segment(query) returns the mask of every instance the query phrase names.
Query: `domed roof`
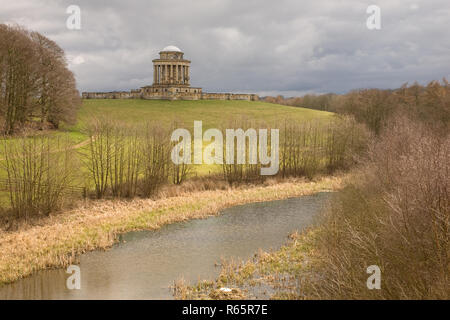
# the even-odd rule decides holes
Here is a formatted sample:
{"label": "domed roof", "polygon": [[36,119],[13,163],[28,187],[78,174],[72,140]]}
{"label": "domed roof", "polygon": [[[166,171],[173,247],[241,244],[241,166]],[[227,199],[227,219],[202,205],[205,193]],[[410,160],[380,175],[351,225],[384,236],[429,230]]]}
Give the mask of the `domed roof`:
{"label": "domed roof", "polygon": [[178,47],[171,45],[167,46],[161,51],[164,52],[182,52]]}

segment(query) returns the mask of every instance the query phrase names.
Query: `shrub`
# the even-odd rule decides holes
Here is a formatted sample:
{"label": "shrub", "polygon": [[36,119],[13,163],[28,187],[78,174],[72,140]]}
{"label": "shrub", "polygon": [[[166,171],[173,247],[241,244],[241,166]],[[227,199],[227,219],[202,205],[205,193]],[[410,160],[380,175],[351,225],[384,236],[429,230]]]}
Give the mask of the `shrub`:
{"label": "shrub", "polygon": [[[326,216],[317,240],[320,262],[319,272],[322,279],[309,286],[313,295],[322,298],[338,298],[425,299],[448,299],[450,290],[449,268],[450,236],[449,204],[450,158],[450,136],[439,136],[422,125],[403,118],[398,118],[389,123],[385,132],[370,145],[368,156],[368,167],[354,177],[353,182],[336,196]],[[378,265],[381,270],[381,290],[368,290],[366,286],[367,277],[366,268],[371,265]]]}
{"label": "shrub", "polygon": [[155,193],[160,186],[167,182],[168,178],[171,161],[170,154],[171,150],[170,135],[167,129],[156,126],[152,126],[148,124],[145,129],[142,146],[143,176],[140,186],[144,196],[149,196]]}
{"label": "shrub", "polygon": [[51,212],[59,209],[63,202],[63,197],[65,193],[70,193],[72,180],[76,171],[76,160],[73,149],[67,138],[61,137],[53,137],[41,135],[28,137],[24,136],[13,139],[3,139],[3,153],[5,156],[3,164],[7,176],[6,181],[6,186],[9,194],[12,210],[17,218],[26,218],[36,215],[42,214],[47,215]]}

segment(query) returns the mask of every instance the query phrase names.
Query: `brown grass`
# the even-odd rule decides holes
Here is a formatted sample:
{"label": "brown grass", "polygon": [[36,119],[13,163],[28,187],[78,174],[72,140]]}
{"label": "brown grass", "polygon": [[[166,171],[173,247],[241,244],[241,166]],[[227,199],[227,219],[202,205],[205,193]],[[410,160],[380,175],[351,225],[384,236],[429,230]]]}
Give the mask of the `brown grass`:
{"label": "brown grass", "polygon": [[24,224],[16,231],[0,231],[0,283],[7,283],[29,275],[39,270],[66,266],[77,261],[77,257],[84,252],[97,249],[104,249],[113,245],[118,234],[134,230],[155,229],[167,224],[190,219],[203,218],[216,214],[221,210],[231,206],[247,203],[273,200],[312,194],[323,190],[335,190],[341,187],[342,177],[323,177],[310,182],[302,179],[293,179],[278,182],[270,179],[264,186],[249,186],[237,188],[228,188],[224,190],[214,190],[182,193],[174,197],[155,200],[148,199],[87,201],[83,203],[76,209],[57,215],[52,215],[33,224]]}
{"label": "brown grass", "polygon": [[[299,234],[295,232],[291,234],[287,243],[278,250],[266,252],[260,249],[251,260],[244,261],[226,260],[221,262],[221,270],[219,276],[213,281],[200,281],[193,285],[189,285],[182,278],[175,282],[173,288],[173,294],[176,299],[183,300],[193,299],[197,300],[254,299],[306,299],[307,297],[303,291],[304,286],[302,281],[310,281],[315,275],[311,269],[312,259],[317,259],[314,248],[314,240],[318,229],[315,227]],[[228,295],[224,295],[219,289],[223,287],[233,289]],[[269,288],[270,294],[266,292]]]}
{"label": "brown grass", "polygon": [[[372,144],[369,150],[367,167],[354,177],[338,195],[326,216],[316,241],[316,248],[321,258],[317,268],[321,275],[321,281],[311,282],[312,296],[318,298],[349,299],[448,299],[450,295],[450,184],[450,135],[436,134],[419,123],[415,123],[401,116],[390,123],[387,131],[382,133],[379,139]],[[368,290],[365,283],[368,277],[365,269],[371,265],[378,265],[381,270],[381,290]]]}

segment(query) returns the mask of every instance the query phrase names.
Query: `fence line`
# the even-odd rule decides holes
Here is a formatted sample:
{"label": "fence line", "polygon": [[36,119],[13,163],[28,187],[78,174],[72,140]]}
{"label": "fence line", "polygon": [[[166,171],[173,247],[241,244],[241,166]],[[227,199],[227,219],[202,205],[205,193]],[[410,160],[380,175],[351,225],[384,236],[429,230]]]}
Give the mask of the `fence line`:
{"label": "fence line", "polygon": [[[67,186],[63,188],[63,193],[67,194],[80,193],[81,193],[85,198],[87,194],[87,190],[86,187],[76,186]],[[10,182],[9,179],[0,179],[0,191],[10,191],[9,187],[15,184],[20,184],[24,182],[18,181],[20,182],[14,181]],[[41,183],[39,185],[46,187],[45,186],[47,185],[45,183]],[[35,185],[39,184],[35,182],[34,182],[32,183]],[[28,185],[31,182],[27,182]]]}

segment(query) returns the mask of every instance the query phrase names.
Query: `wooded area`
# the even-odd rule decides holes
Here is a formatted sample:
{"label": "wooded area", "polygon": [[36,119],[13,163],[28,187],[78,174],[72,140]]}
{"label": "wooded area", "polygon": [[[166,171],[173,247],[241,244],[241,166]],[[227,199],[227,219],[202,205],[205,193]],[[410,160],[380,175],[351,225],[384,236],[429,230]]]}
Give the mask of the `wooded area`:
{"label": "wooded area", "polygon": [[448,124],[450,121],[450,83],[444,78],[441,82],[437,81],[431,81],[428,85],[422,86],[416,82],[411,85],[405,84],[397,89],[363,89],[353,90],[346,94],[327,94],[317,95],[311,94],[300,97],[286,98],[281,96],[273,97],[267,97],[263,100],[267,102],[334,112],[342,114],[352,115],[358,121],[366,124],[368,128],[378,134],[380,133],[382,128],[390,117],[396,114],[407,114],[418,120],[427,124],[434,128],[439,128],[445,132],[448,130]]}
{"label": "wooded area", "polygon": [[10,26],[0,23],[0,129],[4,134],[9,135],[19,132],[26,128],[44,129],[49,128],[58,128],[61,122],[74,123],[78,109],[81,105],[81,100],[76,87],[74,75],[67,67],[67,63],[63,51],[56,43],[37,32],[31,32],[17,26]]}

